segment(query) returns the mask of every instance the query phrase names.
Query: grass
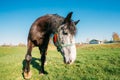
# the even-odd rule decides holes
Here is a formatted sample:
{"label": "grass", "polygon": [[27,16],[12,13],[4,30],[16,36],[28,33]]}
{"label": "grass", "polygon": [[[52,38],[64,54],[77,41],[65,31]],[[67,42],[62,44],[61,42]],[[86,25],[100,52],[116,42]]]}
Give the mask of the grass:
{"label": "grass", "polygon": [[[104,45],[90,45],[78,46],[77,49],[77,58],[74,64],[70,65],[64,65],[62,57],[58,51],[54,49],[50,49],[48,50],[47,61],[47,65],[45,66],[45,70],[49,73],[47,74],[42,76],[40,75],[38,70],[40,65],[39,59],[40,55],[38,49],[36,48],[34,48],[32,53],[33,57],[31,64],[32,77],[31,80],[120,80],[120,44],[108,44]],[[22,70],[24,57],[26,52],[26,47],[0,47],[0,80],[24,80],[22,74]]]}

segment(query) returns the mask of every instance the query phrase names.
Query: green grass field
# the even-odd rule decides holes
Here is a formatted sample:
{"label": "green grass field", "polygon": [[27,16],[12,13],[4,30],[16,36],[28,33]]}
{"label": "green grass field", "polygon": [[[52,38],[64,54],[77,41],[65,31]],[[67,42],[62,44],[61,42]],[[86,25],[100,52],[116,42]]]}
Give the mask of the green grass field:
{"label": "green grass field", "polygon": [[[34,48],[32,53],[33,57],[31,64],[31,66],[32,76],[30,80],[120,80],[120,44],[106,44],[102,45],[86,45],[77,47],[77,58],[74,64],[70,65],[65,65],[63,62],[62,56],[56,51],[58,50],[48,50],[47,61],[47,65],[45,65],[45,70],[49,73],[45,75],[39,75],[39,71],[38,71],[40,64],[39,59],[40,55],[38,49],[36,48]],[[0,47],[0,80],[24,80],[22,74],[22,69],[23,65],[24,57],[26,53],[26,47]]]}

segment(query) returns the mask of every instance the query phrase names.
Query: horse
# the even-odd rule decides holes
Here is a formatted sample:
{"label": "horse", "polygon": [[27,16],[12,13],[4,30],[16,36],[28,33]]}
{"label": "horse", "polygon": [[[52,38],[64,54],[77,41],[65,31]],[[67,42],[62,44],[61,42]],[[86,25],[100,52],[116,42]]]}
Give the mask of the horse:
{"label": "horse", "polygon": [[33,47],[38,47],[40,51],[41,55],[41,65],[40,74],[46,74],[45,69],[44,71],[44,67],[46,60],[47,50],[49,41],[50,39],[50,37],[53,33],[54,37],[53,35],[53,40],[54,44],[59,52],[60,52],[63,57],[63,62],[66,64],[70,64],[74,62],[76,58],[76,51],[75,40],[76,28],[76,24],[81,20],[74,21],[71,19],[73,12],[69,12],[65,18],[57,14],[47,14],[35,20],[31,26],[30,30],[29,31],[27,43],[27,52],[25,56],[25,66],[23,70],[23,75],[25,79],[27,79],[31,78],[30,63],[32,59],[32,55],[31,54]]}

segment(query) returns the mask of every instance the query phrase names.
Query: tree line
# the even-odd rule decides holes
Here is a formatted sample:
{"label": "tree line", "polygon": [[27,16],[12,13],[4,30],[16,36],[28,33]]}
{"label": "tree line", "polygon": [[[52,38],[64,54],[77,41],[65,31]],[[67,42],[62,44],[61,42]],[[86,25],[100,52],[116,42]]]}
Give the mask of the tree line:
{"label": "tree line", "polygon": [[[112,41],[105,41],[103,42],[110,43],[117,43],[115,42],[120,43],[120,35],[118,33],[114,32],[113,31],[112,37]],[[17,46],[21,47],[25,47],[27,45],[23,43],[19,43],[18,45],[6,44],[1,45],[1,46],[6,47]],[[50,42],[48,43],[53,44],[53,40],[51,36],[50,41]]]}

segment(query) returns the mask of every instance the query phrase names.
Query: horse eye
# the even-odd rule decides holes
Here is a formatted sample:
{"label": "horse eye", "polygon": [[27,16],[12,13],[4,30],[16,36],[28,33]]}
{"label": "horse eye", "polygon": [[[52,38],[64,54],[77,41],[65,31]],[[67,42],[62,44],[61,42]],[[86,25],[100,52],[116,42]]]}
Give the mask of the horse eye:
{"label": "horse eye", "polygon": [[64,36],[65,35],[68,35],[68,33],[63,31]]}

